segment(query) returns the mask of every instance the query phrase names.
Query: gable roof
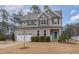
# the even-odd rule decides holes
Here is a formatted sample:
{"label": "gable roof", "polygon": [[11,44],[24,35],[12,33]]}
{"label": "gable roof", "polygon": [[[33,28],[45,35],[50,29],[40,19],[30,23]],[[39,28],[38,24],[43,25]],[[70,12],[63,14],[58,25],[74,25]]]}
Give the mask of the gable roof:
{"label": "gable roof", "polygon": [[54,11],[57,13],[62,17],[62,10],[57,10],[59,11]]}
{"label": "gable roof", "polygon": [[38,18],[37,16],[38,19],[42,14],[44,14],[50,18],[51,18],[47,13],[43,12],[42,13],[41,12],[39,16],[38,14]]}
{"label": "gable roof", "polygon": [[49,10],[55,14],[56,15],[60,17],[62,17],[62,11],[53,11],[49,9],[47,9],[43,12],[39,13],[29,13],[23,17],[21,21],[28,20],[33,20],[37,19],[43,14],[44,14],[50,18],[51,16],[46,13],[47,10]]}
{"label": "gable roof", "polygon": [[[61,16],[62,12],[60,11],[56,11],[50,10],[48,7],[44,12],[48,11],[49,10],[57,16],[61,17],[62,15]],[[60,15],[60,13],[61,13],[61,14]]]}

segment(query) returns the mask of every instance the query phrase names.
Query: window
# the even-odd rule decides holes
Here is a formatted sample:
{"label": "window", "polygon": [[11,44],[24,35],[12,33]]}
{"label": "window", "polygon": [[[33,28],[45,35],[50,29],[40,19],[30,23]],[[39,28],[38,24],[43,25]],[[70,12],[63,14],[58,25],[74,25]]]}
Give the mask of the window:
{"label": "window", "polygon": [[47,20],[47,25],[48,23],[48,18]]}
{"label": "window", "polygon": [[39,36],[39,30],[37,30],[37,36]]}
{"label": "window", "polygon": [[41,20],[41,24],[46,24],[46,21],[48,20]]}
{"label": "window", "polygon": [[55,17],[55,22],[53,23],[58,24],[58,21]]}
{"label": "window", "polygon": [[27,24],[30,25],[31,25],[31,21],[27,21]]}
{"label": "window", "polygon": [[46,24],[46,20],[44,20],[44,24]]}
{"label": "window", "polygon": [[41,20],[41,24],[43,24],[43,20]]}
{"label": "window", "polygon": [[46,36],[46,30],[44,30],[44,36]]}
{"label": "window", "polygon": [[57,20],[58,22],[59,25],[59,19]]}
{"label": "window", "polygon": [[36,21],[32,20],[26,22],[28,23],[26,24],[31,25],[36,25]]}
{"label": "window", "polygon": [[34,22],[34,25],[36,25],[36,19]]}
{"label": "window", "polygon": [[52,24],[54,24],[54,19],[52,19]]}
{"label": "window", "polygon": [[55,23],[56,24],[57,24],[56,20]]}
{"label": "window", "polygon": [[52,24],[59,24],[59,19],[57,18],[53,18],[52,20]]}
{"label": "window", "polygon": [[29,25],[31,25],[31,21],[29,21]]}

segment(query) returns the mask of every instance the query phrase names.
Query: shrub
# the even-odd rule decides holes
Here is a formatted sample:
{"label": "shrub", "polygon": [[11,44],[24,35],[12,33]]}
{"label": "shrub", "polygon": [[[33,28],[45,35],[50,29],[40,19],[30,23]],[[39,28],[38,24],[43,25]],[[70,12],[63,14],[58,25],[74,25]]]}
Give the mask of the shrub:
{"label": "shrub", "polygon": [[14,32],[12,35],[12,41],[16,41],[15,38]]}
{"label": "shrub", "polygon": [[35,37],[31,37],[31,41],[34,42],[35,41]]}
{"label": "shrub", "polygon": [[0,41],[5,41],[7,39],[3,36],[0,36]]}
{"label": "shrub", "polygon": [[46,42],[50,42],[50,37],[48,36],[49,37],[45,37],[46,41]]}
{"label": "shrub", "polygon": [[0,32],[0,41],[5,41],[6,39],[5,35],[4,34]]}
{"label": "shrub", "polygon": [[39,42],[44,42],[45,38],[44,36],[40,36]]}
{"label": "shrub", "polygon": [[40,37],[31,37],[31,41],[34,42],[38,42],[39,38]]}
{"label": "shrub", "polygon": [[37,37],[32,37],[31,40],[33,42],[50,42],[50,37],[46,36],[39,36],[41,37],[35,36]]}
{"label": "shrub", "polygon": [[62,35],[60,36],[59,37],[58,43],[59,42],[64,42],[69,41],[69,40],[71,37],[67,35]]}

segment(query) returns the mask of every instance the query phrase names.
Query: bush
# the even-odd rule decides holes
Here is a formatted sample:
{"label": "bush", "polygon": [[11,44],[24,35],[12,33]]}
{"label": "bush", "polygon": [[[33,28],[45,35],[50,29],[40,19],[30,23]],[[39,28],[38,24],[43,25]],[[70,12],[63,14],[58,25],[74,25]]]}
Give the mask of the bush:
{"label": "bush", "polygon": [[33,42],[50,42],[50,37],[46,36],[39,36],[41,37],[35,36],[37,37],[32,37],[31,40]]}
{"label": "bush", "polygon": [[69,40],[71,37],[67,35],[62,35],[60,36],[59,37],[58,43],[59,42],[64,42],[69,41]]}
{"label": "bush", "polygon": [[37,39],[35,37],[31,37],[31,41],[33,42]]}
{"label": "bush", "polygon": [[5,41],[6,39],[5,35],[4,34],[0,32],[0,41]]}
{"label": "bush", "polygon": [[40,37],[31,37],[31,41],[34,42],[38,42],[39,38]]}
{"label": "bush", "polygon": [[44,42],[45,41],[45,37],[44,36],[40,36],[39,42]]}
{"label": "bush", "polygon": [[46,42],[50,42],[50,37],[46,37],[45,36]]}
{"label": "bush", "polygon": [[15,38],[14,32],[12,35],[12,41],[16,41]]}
{"label": "bush", "polygon": [[7,39],[3,36],[0,36],[0,41],[5,41]]}

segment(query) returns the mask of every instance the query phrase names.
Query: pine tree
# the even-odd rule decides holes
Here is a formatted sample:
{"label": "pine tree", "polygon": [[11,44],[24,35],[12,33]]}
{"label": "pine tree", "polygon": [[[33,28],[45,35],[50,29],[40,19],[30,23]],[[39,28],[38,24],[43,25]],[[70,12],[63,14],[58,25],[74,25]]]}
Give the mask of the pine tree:
{"label": "pine tree", "polygon": [[49,9],[51,8],[47,5],[44,5],[44,11],[45,9]]}
{"label": "pine tree", "polygon": [[32,7],[30,9],[32,12],[37,13],[41,12],[40,8],[36,5],[32,5]]}

